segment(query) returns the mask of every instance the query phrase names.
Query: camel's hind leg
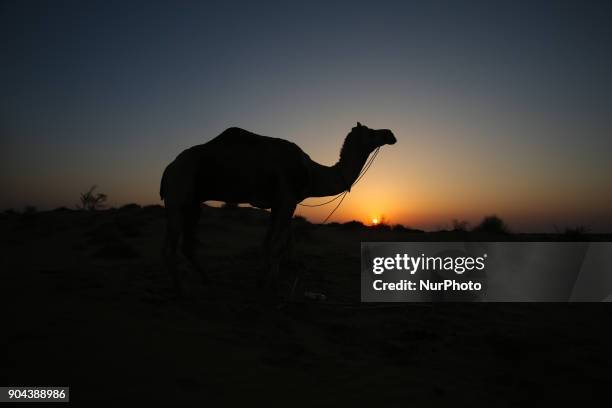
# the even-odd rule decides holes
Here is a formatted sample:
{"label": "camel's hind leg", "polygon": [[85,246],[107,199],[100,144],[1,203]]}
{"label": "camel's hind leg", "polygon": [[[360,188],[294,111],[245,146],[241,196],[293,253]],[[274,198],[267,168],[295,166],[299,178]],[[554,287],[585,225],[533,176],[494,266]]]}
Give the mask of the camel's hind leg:
{"label": "camel's hind leg", "polygon": [[175,288],[179,296],[182,294],[182,286],[177,265],[177,250],[180,238],[183,232],[184,222],[183,214],[177,209],[171,209],[167,208],[167,226],[163,249],[163,255],[165,264],[169,272],[171,273]]}
{"label": "camel's hind leg", "polygon": [[198,225],[201,213],[200,205],[196,203],[188,207],[185,211],[185,215],[183,220],[184,228],[182,247],[182,251],[187,260],[191,263],[192,267],[200,274],[204,283],[208,283],[208,277],[204,269],[199,264],[197,260],[197,248],[199,244],[197,236]]}

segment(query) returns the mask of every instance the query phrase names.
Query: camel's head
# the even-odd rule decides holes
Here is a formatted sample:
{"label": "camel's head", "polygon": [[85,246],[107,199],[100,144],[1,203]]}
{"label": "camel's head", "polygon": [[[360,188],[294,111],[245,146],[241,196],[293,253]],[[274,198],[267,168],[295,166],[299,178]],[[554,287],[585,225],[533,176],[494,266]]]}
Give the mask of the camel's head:
{"label": "camel's head", "polygon": [[386,145],[394,145],[397,141],[391,130],[387,129],[371,129],[357,122],[357,126],[353,127],[349,137],[355,140],[355,143],[359,145],[368,152],[368,153],[381,146]]}

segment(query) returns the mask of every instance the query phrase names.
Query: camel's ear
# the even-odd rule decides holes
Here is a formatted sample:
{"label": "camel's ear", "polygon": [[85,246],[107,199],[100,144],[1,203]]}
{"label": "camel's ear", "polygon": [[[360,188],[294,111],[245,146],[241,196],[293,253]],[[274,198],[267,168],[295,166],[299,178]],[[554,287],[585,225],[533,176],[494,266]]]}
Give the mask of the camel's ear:
{"label": "camel's ear", "polygon": [[357,122],[357,127],[361,127],[362,126],[360,122]]}

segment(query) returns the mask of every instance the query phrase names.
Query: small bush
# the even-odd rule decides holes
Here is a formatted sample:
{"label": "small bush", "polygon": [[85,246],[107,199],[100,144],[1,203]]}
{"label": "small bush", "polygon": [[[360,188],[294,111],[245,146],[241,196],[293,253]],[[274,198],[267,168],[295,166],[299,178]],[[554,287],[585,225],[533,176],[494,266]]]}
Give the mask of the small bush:
{"label": "small bush", "polygon": [[94,191],[98,186],[94,185],[85,193],[81,193],[80,201],[81,203],[76,206],[78,209],[89,210],[91,211],[101,209],[105,207],[105,203],[107,199],[107,195],[99,193],[94,195]]}
{"label": "small bush", "polygon": [[424,232],[423,230],[415,229],[405,226],[401,224],[397,224],[393,226],[392,229],[395,232],[403,232],[420,233]]}
{"label": "small bush", "polygon": [[452,219],[452,231],[457,232],[467,232],[469,228],[469,222],[465,220]]}
{"label": "small bush", "polygon": [[504,221],[499,217],[494,215],[484,217],[484,218],[479,225],[474,228],[473,232],[482,232],[496,234],[508,234],[510,231],[508,227]]}

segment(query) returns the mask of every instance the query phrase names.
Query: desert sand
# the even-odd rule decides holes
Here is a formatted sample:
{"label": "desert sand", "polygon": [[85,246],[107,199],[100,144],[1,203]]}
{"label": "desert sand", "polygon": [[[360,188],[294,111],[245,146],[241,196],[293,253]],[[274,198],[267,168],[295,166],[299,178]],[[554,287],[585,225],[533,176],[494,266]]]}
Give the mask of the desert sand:
{"label": "desert sand", "polygon": [[[133,206],[101,211],[60,210],[22,214],[4,213],[0,219],[2,235],[2,356],[0,383],[6,385],[45,385],[70,386],[73,406],[114,406],[122,402],[134,406],[215,406],[210,404],[279,402],[291,406],[473,406],[521,406],[561,402],[573,404],[605,404],[612,370],[611,309],[609,304],[427,304],[359,304],[359,246],[361,241],[471,239],[484,239],[461,233],[425,233],[402,229],[363,227],[355,223],[343,225],[312,225],[299,218],[294,224],[295,245],[290,257],[283,264],[283,293],[290,294],[296,275],[300,277],[290,301],[270,297],[256,287],[260,243],[265,233],[267,212],[258,210],[205,208],[200,224],[200,260],[212,278],[205,287],[195,273],[185,270],[186,295],[176,299],[171,280],[160,259],[165,216],[161,206]],[[300,295],[307,291],[326,294],[327,301],[311,301]],[[540,241],[548,237],[521,237]]]}

